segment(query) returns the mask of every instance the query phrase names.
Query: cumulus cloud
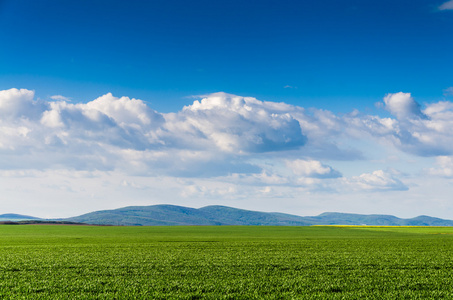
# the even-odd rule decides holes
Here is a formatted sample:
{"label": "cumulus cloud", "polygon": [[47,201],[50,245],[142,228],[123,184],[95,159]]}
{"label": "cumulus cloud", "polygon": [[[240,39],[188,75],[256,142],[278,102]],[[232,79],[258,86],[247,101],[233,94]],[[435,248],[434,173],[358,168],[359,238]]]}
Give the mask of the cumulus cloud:
{"label": "cumulus cloud", "polygon": [[263,102],[251,97],[243,97],[222,93],[214,93],[200,101],[196,100],[192,105],[185,107],[180,113],[167,116],[167,129],[173,133],[180,133],[173,136],[173,143],[184,141],[188,144],[193,144],[193,137],[204,141],[204,145],[214,147],[223,152],[235,153],[276,151],[299,147],[305,145],[306,139],[298,121],[287,112],[288,105],[275,103]]}
{"label": "cumulus cloud", "polygon": [[402,120],[406,118],[411,118],[418,117],[425,118],[426,116],[422,113],[420,109],[420,105],[412,98],[410,93],[404,93],[400,92],[393,94],[389,94],[384,97],[385,108],[399,119]]}
{"label": "cumulus cloud", "polygon": [[[107,95],[103,98],[87,103],[72,104],[65,101],[53,102],[46,102],[34,100],[34,91],[11,89],[0,92],[0,149],[2,153],[1,160],[5,162],[2,168],[42,168],[67,167],[79,169],[89,168],[100,169],[111,169],[116,167],[119,156],[118,149],[145,149],[154,143],[152,136],[148,136],[146,130],[163,121],[163,117],[142,105],[140,115],[135,109],[139,101],[134,99],[114,98]],[[137,113],[137,117],[133,119],[141,126],[136,126],[135,122],[124,122],[133,113]],[[102,105],[106,101],[110,101],[111,108],[107,111]],[[129,105],[123,104],[129,101]]]}
{"label": "cumulus cloud", "polygon": [[[344,177],[337,171],[319,162],[313,161],[305,161],[299,160],[300,166],[288,168],[291,170],[295,169],[298,174],[284,174],[277,171],[264,171],[259,174],[234,174],[227,176],[215,178],[220,182],[233,185],[239,187],[242,193],[246,187],[257,190],[264,190],[275,191],[283,189],[290,189],[306,193],[327,193],[346,194],[359,192],[362,193],[368,193],[394,191],[405,191],[409,189],[407,185],[400,180],[402,173],[394,169],[378,170],[356,176]],[[292,197],[298,197],[295,193]]]}
{"label": "cumulus cloud", "polygon": [[453,154],[453,149],[451,145],[453,142],[453,137],[450,133],[450,129],[453,125],[453,103],[446,101],[427,104],[424,109],[407,93],[398,93],[396,94],[389,94],[384,97],[385,108],[396,117],[392,118],[381,118],[377,116],[365,115],[357,117],[347,116],[343,119],[347,122],[350,133],[354,133],[357,137],[368,135],[372,138],[376,138],[380,141],[388,145],[392,145],[405,152],[421,156],[431,156],[448,155]]}
{"label": "cumulus cloud", "polygon": [[[126,97],[118,98],[109,93],[86,103],[70,103],[61,98],[56,102],[46,102],[34,100],[34,91],[12,89],[0,92],[0,148],[3,152],[4,168],[21,168],[27,166],[31,168],[75,167],[79,169],[90,168],[103,170],[121,168],[146,174],[161,172],[172,174],[192,176],[196,173],[211,176],[236,172],[261,172],[259,168],[248,163],[242,158],[253,153],[284,151],[301,147],[307,142],[299,122],[288,112],[297,109],[284,103],[263,102],[254,98],[237,96],[221,93],[209,95],[176,113],[162,114],[151,109],[143,101]],[[9,156],[21,156],[21,159],[11,160]]]}
{"label": "cumulus cloud", "polygon": [[118,98],[109,93],[86,104],[86,110],[98,111],[113,119],[118,124],[122,127],[140,128],[140,126],[147,127],[151,126],[155,128],[162,124],[164,120],[162,116],[147,106],[143,101],[126,97]]}
{"label": "cumulus cloud", "polygon": [[292,170],[294,174],[304,177],[323,178],[334,178],[341,177],[341,173],[335,170],[331,167],[323,164],[319,161],[311,160],[304,160],[299,159],[295,160],[286,162],[287,167]]}
{"label": "cumulus cloud", "polygon": [[33,120],[40,115],[41,111],[45,108],[45,104],[33,100],[34,96],[34,91],[23,89],[16,89],[14,88],[12,89],[0,91],[0,119],[5,120],[18,121],[22,119],[29,119]]}
{"label": "cumulus cloud", "polygon": [[453,10],[453,0],[449,0],[451,1],[448,1],[444,3],[439,6],[439,10]]}
{"label": "cumulus cloud", "polygon": [[[216,93],[204,96],[177,112],[169,113],[156,112],[141,100],[127,97],[116,97],[109,93],[86,103],[75,103],[64,100],[48,101],[34,100],[34,91],[11,89],[0,92],[0,169],[32,169],[119,170],[132,174],[158,176],[193,177],[238,176],[249,184],[270,186],[277,185],[317,185],[322,181],[342,178],[341,172],[327,165],[323,161],[365,159],[360,149],[353,146],[365,140],[371,145],[378,142],[419,156],[453,156],[451,128],[453,128],[453,103],[446,101],[428,104],[423,108],[407,93],[387,94],[383,100],[385,107],[393,116],[385,118],[353,112],[345,115],[337,115],[327,110],[309,109],[283,103],[261,101],[252,97],[245,97],[222,93]],[[387,182],[390,187],[396,189],[403,186],[397,179],[384,172],[381,176],[375,172],[355,179],[356,186],[378,186],[378,177]],[[269,160],[272,167],[266,167],[261,161]]]}
{"label": "cumulus cloud", "polygon": [[392,174],[394,172],[385,171],[381,170],[377,170],[370,173],[364,173],[359,176],[355,176],[349,179],[349,183],[352,187],[360,190],[377,191],[403,191],[408,190],[407,186]]}

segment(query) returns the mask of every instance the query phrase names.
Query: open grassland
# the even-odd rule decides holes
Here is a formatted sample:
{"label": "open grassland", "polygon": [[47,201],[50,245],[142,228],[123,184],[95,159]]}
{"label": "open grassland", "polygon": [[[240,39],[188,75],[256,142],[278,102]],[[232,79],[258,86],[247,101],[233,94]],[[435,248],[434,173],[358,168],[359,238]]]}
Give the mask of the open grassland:
{"label": "open grassland", "polygon": [[0,298],[17,299],[227,299],[453,299],[453,228],[427,227],[284,227],[119,227],[22,225],[2,225],[0,229]]}

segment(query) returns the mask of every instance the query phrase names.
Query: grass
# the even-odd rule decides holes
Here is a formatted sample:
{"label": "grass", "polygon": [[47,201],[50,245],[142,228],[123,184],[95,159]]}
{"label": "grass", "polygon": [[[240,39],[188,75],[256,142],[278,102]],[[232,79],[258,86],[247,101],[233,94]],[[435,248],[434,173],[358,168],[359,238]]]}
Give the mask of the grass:
{"label": "grass", "polygon": [[453,277],[453,228],[428,227],[260,227],[225,226],[213,227],[117,227],[83,226],[5,225],[0,227],[0,298],[18,299],[229,299],[453,299],[453,288],[451,284]]}

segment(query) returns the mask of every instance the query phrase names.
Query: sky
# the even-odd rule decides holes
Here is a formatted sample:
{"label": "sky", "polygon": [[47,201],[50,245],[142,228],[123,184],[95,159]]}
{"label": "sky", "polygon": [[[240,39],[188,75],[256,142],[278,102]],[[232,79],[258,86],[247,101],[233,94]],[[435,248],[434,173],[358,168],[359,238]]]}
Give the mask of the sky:
{"label": "sky", "polygon": [[336,0],[314,1],[273,0],[113,1],[0,0],[0,213],[17,213],[49,218],[73,216],[93,211],[136,205],[172,204],[193,207],[223,205],[252,210],[282,212],[305,216],[331,211],[370,214],[390,214],[406,218],[422,215],[453,219],[453,25],[453,0]]}

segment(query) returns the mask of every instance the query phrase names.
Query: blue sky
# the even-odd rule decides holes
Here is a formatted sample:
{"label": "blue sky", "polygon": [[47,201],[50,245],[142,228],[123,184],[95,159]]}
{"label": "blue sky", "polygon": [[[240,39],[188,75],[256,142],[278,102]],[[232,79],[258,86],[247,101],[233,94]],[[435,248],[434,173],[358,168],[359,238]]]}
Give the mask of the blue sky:
{"label": "blue sky", "polygon": [[[331,210],[366,213],[388,213],[409,217],[421,214],[449,217],[453,211],[448,195],[452,193],[453,159],[449,132],[453,85],[453,1],[396,1],[60,1],[0,0],[0,111],[2,132],[0,136],[1,204],[10,211],[48,216],[59,216],[121,206],[170,203],[197,207],[214,203],[251,209],[290,212],[305,216]],[[429,193],[438,185],[437,196]]]}
{"label": "blue sky", "polygon": [[453,26],[451,11],[438,11],[442,1],[240,1],[17,1],[2,0],[0,8],[1,39],[4,46],[0,49],[1,88],[21,87],[35,90],[39,98],[59,93],[78,101],[85,101],[109,92],[119,95],[126,95],[148,101],[158,111],[173,111],[190,102],[184,97],[221,91],[267,100],[320,106],[337,111],[346,111],[353,107],[359,108],[370,107],[388,92],[409,91],[426,102],[443,98],[442,90],[451,86],[452,53],[451,30]]}

